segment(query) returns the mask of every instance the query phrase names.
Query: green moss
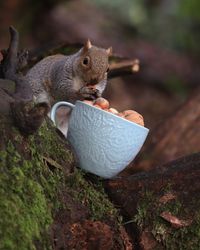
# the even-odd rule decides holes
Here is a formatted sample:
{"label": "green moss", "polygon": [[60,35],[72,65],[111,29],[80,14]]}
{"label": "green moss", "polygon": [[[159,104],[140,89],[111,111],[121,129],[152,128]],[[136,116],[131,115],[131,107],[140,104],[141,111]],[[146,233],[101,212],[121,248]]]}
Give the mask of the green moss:
{"label": "green moss", "polygon": [[154,201],[154,197],[152,192],[146,191],[145,190],[144,197],[140,203],[139,204],[137,208],[137,213],[134,217],[133,222],[137,223],[137,225],[141,228],[143,228],[146,223],[147,213],[148,213],[148,209],[150,205]]}
{"label": "green moss", "polygon": [[75,199],[88,207],[90,211],[90,218],[94,220],[98,220],[107,221],[108,217],[110,219],[116,218],[114,219],[119,221],[118,222],[122,221],[118,213],[118,211],[109,200],[103,189],[103,187],[100,180],[95,183],[97,184],[90,183],[85,180],[84,176],[84,172],[83,172],[79,169],[77,169],[74,174],[73,176],[68,177],[67,182],[68,187],[72,188],[73,190],[72,195]]}
{"label": "green moss", "polygon": [[34,141],[34,145],[36,142],[37,147],[37,151],[38,150],[44,154],[42,155],[44,155],[58,161],[61,164],[72,164],[74,159],[72,153],[66,148],[70,146],[68,145],[67,141],[61,139],[55,131],[56,130],[52,130],[51,124],[48,122],[45,123],[43,123],[43,124],[38,132],[39,138],[39,143],[38,141],[38,137],[32,137],[31,140]]}
{"label": "green moss", "polygon": [[35,239],[39,239],[41,235],[48,227],[52,221],[51,211],[48,207],[48,204],[43,189],[42,185],[38,183],[36,179],[31,176],[32,172],[32,163],[22,159],[11,142],[9,142],[6,151],[1,151],[0,156],[1,162],[0,166],[1,170],[0,183],[0,213],[1,211],[0,224],[1,231],[0,234],[0,249],[35,249],[33,242]]}
{"label": "green moss", "polygon": [[[186,210],[182,204],[182,199],[178,198],[171,200],[165,203],[160,203],[158,196],[154,195],[154,193],[150,191],[145,191],[143,196],[138,205],[137,209],[137,213],[131,221],[136,223],[141,230],[147,228],[154,236],[157,242],[161,244],[165,249],[170,250],[178,249],[183,250],[190,249],[194,250],[199,249],[200,243],[200,204],[195,203],[196,211],[193,217],[193,221],[190,225],[179,228],[172,227],[170,223],[165,220],[160,216],[163,211],[171,212],[172,215],[176,216],[180,219],[187,219],[191,217],[192,210],[188,209]],[[165,193],[170,192],[169,189],[172,185],[168,185],[166,188]]]}
{"label": "green moss", "polygon": [[72,162],[72,155],[66,150],[64,155],[64,147],[52,144],[58,142],[56,135],[48,127],[46,123],[43,124],[37,135],[26,140],[14,128],[11,133],[13,136],[13,141],[9,140],[4,146],[4,150],[0,151],[0,212],[0,249],[18,249],[22,250],[32,249],[36,249],[35,244],[36,240],[40,244],[42,249],[50,249],[49,226],[52,224],[54,212],[59,208],[60,204],[57,198],[57,194],[61,183],[64,183],[64,175],[62,170],[55,168],[52,172],[45,162],[43,156],[53,157],[59,163],[65,162],[67,164]]}

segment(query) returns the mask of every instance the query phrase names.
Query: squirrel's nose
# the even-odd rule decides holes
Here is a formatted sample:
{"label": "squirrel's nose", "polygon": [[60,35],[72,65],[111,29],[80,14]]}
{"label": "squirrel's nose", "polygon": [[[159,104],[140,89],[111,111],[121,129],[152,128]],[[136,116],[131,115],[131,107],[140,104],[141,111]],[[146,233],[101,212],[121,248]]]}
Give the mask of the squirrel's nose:
{"label": "squirrel's nose", "polygon": [[97,84],[99,82],[98,78],[93,78],[90,80],[90,84]]}

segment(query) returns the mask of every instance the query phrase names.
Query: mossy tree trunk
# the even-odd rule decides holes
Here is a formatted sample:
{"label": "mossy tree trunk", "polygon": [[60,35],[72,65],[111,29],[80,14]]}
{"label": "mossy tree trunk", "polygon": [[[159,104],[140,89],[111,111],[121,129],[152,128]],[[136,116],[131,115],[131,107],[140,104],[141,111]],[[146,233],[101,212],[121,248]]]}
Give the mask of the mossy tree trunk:
{"label": "mossy tree trunk", "polygon": [[[72,149],[67,141],[55,128],[50,120],[46,118],[38,130],[32,135],[23,135],[15,125],[15,120],[12,116],[10,101],[12,104],[13,100],[1,87],[0,92],[0,129],[1,133],[0,144],[0,249],[16,250],[39,249],[116,249],[132,249],[132,245],[127,234],[120,224],[120,217],[117,211],[108,199],[104,192],[100,181],[96,180],[95,184],[88,182],[84,179],[84,173],[80,170],[76,168],[76,159]],[[9,85],[7,80],[1,80],[1,85],[5,84]]]}
{"label": "mossy tree trunk", "polygon": [[40,245],[44,248],[49,249],[51,245],[50,238],[48,238],[49,227],[53,222],[53,216],[59,206],[59,200],[57,197],[60,186],[64,177],[64,173],[68,174],[72,171],[74,163],[74,158],[67,142],[62,141],[57,135],[55,130],[49,122],[45,122],[34,136],[23,137],[19,131],[14,125],[12,117],[7,100],[13,100],[4,93],[4,99],[1,99],[0,122],[1,137],[0,138],[0,167],[1,171],[0,180],[0,249],[35,249],[35,246]]}
{"label": "mossy tree trunk", "polygon": [[120,207],[124,215],[127,219],[126,223],[134,232],[139,232],[138,241],[142,249],[198,249],[200,245],[200,231],[199,233],[200,224],[200,153],[185,157],[162,166],[148,172],[139,173],[128,177],[122,177],[118,179],[109,181],[107,187],[109,194],[115,204]]}

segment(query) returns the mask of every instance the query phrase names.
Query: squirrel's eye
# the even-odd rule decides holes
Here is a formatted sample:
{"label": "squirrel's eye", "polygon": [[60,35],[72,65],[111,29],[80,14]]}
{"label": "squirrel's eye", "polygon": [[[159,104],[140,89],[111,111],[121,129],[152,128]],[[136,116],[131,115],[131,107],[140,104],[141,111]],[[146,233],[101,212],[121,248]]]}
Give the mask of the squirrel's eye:
{"label": "squirrel's eye", "polygon": [[83,62],[83,65],[87,66],[89,63],[89,59],[90,58],[86,57],[84,58],[82,64]]}
{"label": "squirrel's eye", "polygon": [[106,73],[108,73],[110,69],[109,70],[109,66],[106,71]]}

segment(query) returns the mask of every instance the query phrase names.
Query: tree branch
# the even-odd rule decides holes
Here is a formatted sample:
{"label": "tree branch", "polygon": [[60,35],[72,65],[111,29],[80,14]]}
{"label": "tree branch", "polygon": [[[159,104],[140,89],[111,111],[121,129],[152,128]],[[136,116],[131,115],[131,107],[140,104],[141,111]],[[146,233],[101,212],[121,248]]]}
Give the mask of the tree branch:
{"label": "tree branch", "polygon": [[17,63],[18,62],[17,57],[18,45],[19,39],[19,35],[17,31],[16,31],[13,26],[9,27],[10,37],[10,42],[9,47],[6,52],[4,50],[3,54],[3,58],[4,57],[1,63],[1,71],[3,78],[9,79],[11,80],[15,80]]}
{"label": "tree branch", "polygon": [[30,85],[22,74],[17,72],[17,70],[21,61],[20,55],[18,52],[19,35],[16,29],[9,27],[10,35],[10,41],[9,48],[3,52],[3,60],[1,61],[0,68],[1,77],[5,79],[11,80],[15,82],[15,90],[14,94],[9,95],[13,97],[13,101],[11,104],[11,113],[13,117],[14,124],[18,127],[22,134],[27,135],[32,134],[39,128],[43,121],[49,110],[49,107],[47,103],[35,104],[33,100],[33,93]]}
{"label": "tree branch", "polygon": [[139,60],[137,59],[133,60],[121,60],[120,62],[112,63],[110,65],[110,70],[108,74],[108,77],[109,79],[117,77],[131,74],[135,73],[139,71]]}

